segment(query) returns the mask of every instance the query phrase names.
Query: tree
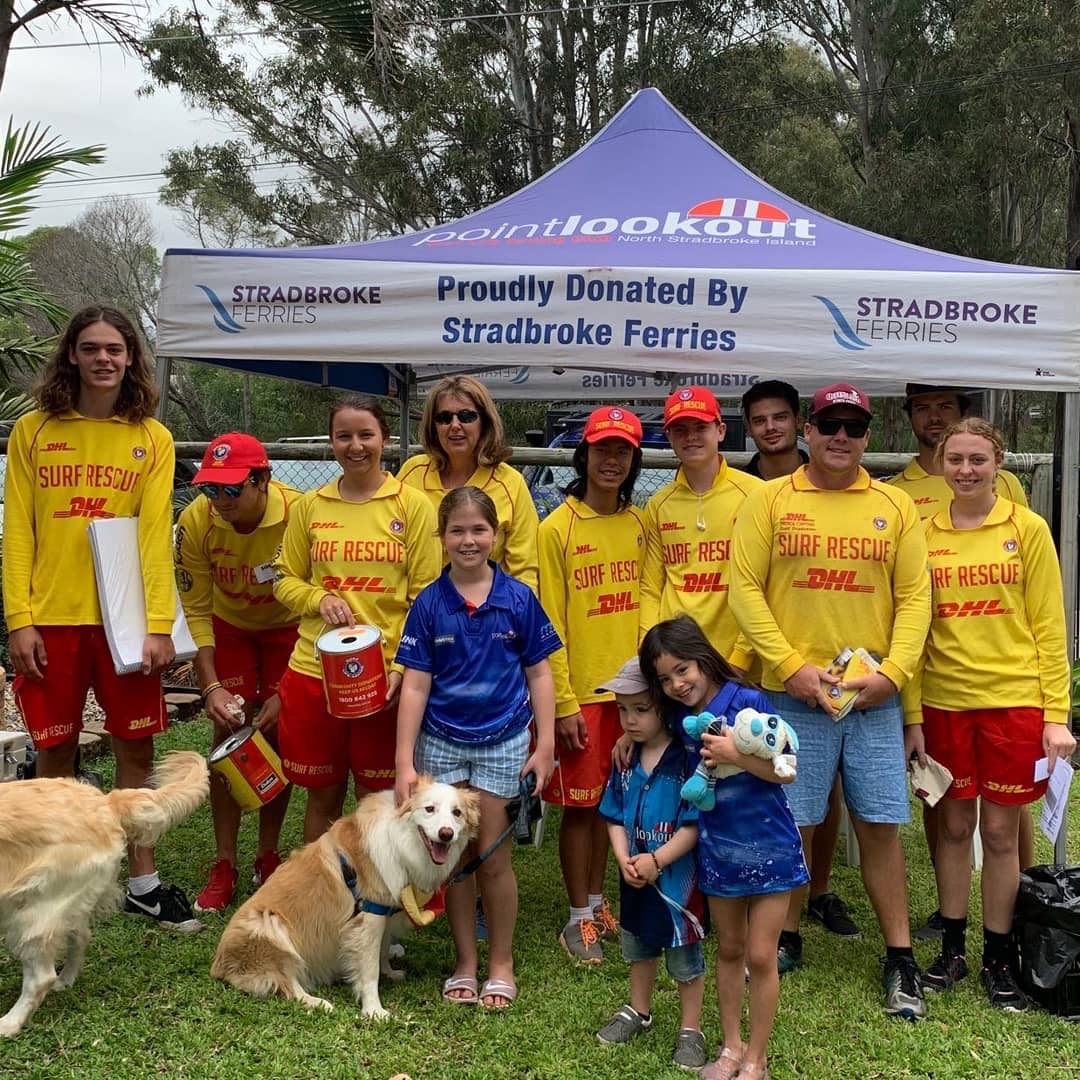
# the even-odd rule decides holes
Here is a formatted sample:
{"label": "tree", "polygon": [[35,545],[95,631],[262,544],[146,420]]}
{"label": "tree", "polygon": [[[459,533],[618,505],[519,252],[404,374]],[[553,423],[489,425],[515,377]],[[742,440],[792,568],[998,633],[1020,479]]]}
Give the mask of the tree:
{"label": "tree", "polygon": [[11,233],[23,226],[34,206],[41,183],[52,174],[73,175],[75,167],[100,163],[104,159],[103,146],[91,146],[73,149],[36,123],[15,129],[10,121],[0,154],[0,374],[9,378],[13,370],[33,370],[48,353],[48,342],[30,330],[30,322],[36,318],[43,319],[51,328],[59,328],[67,313],[46,294],[35,277],[23,241],[12,238]]}
{"label": "tree", "polygon": [[[805,49],[776,37],[756,17],[749,1],[585,5],[559,0],[528,5],[515,0],[500,7],[481,2],[456,19],[443,9],[388,0],[381,8],[402,32],[393,76],[332,34],[306,33],[289,13],[260,7],[222,14],[202,37],[191,14],[175,11],[153,27],[148,45],[151,86],[178,87],[194,104],[230,118],[241,136],[219,145],[173,151],[168,164],[168,199],[202,221],[227,206],[279,242],[332,243],[398,233],[463,216],[525,185],[579,147],[642,85],[656,85],[706,131],[737,152],[756,143],[770,127],[749,112],[716,107],[727,101],[745,102],[765,95],[774,77],[809,97],[817,90],[821,66],[807,61]],[[252,63],[227,35],[255,32],[279,45],[263,63]],[[286,178],[275,178],[269,168],[289,168]]]}

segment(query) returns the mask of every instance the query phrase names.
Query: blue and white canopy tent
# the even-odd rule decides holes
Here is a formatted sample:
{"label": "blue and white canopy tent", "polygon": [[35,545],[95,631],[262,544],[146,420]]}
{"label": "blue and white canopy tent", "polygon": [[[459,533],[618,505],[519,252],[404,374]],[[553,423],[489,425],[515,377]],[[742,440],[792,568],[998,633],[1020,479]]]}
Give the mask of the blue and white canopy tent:
{"label": "blue and white canopy tent", "polygon": [[897,393],[907,381],[1067,392],[1060,552],[1073,632],[1076,626],[1078,469],[1080,460],[1080,280],[1071,272],[986,262],[917,247],[840,223],[794,201],[747,171],[689,123],[657,90],[642,90],[582,149],[529,186],[463,219],[412,234],[360,244],[292,249],[232,250],[170,249],[164,261],[158,330],[158,357],[184,357],[322,383],[384,392],[392,378],[407,395],[410,374],[430,366],[498,370],[494,383],[531,398],[616,399],[662,395],[677,377],[711,386],[719,396],[737,396],[757,378],[780,377],[808,392],[825,381],[846,379],[873,393]]}

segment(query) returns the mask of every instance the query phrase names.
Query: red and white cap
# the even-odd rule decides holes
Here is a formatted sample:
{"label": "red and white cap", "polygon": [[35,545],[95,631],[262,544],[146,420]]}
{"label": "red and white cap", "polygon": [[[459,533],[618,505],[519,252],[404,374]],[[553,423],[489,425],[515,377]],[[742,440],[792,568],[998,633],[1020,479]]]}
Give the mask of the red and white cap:
{"label": "red and white cap", "polygon": [[691,418],[706,422],[714,422],[722,420],[722,414],[716,398],[708,389],[698,386],[691,386],[674,391],[667,399],[665,404],[664,421],[665,429],[678,419]]}
{"label": "red and white cap", "polygon": [[607,438],[621,438],[636,448],[640,447],[643,431],[640,419],[629,410],[618,406],[604,406],[594,410],[589,416],[584,429],[583,438],[585,442],[591,444]]}
{"label": "red and white cap", "polygon": [[834,408],[845,407],[852,408],[864,414],[868,421],[873,417],[868,397],[859,389],[848,383],[835,383],[818,390],[813,396],[810,414],[812,418]]}
{"label": "red and white cap", "polygon": [[270,463],[266,451],[259,440],[248,434],[239,432],[230,432],[219,436],[210,443],[204,456],[201,467],[194,477],[193,484],[208,483],[235,484],[245,482],[253,469],[270,468]]}

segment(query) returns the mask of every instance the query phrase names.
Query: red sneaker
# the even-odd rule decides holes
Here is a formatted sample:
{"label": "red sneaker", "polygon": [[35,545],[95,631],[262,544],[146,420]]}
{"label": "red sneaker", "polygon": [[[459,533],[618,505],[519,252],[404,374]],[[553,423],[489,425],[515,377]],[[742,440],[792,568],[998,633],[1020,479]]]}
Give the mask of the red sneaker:
{"label": "red sneaker", "polygon": [[257,888],[264,884],[273,873],[283,862],[276,849],[264,852],[255,858],[252,883]]}
{"label": "red sneaker", "polygon": [[232,902],[238,879],[238,870],[226,859],[220,859],[214,863],[210,870],[207,883],[196,899],[194,907],[197,912],[203,913],[220,912]]}

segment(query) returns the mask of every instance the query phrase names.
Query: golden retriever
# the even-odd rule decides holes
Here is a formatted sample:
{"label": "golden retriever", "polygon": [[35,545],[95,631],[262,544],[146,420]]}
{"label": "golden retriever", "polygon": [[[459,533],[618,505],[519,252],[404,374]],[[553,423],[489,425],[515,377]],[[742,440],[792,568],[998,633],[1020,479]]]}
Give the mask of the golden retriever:
{"label": "golden retriever", "polygon": [[379,1000],[378,978],[385,961],[387,914],[357,911],[358,898],[395,910],[415,908],[413,891],[431,895],[447,880],[479,826],[479,809],[477,793],[421,778],[413,795],[396,809],[392,790],[363,797],[354,813],[337,820],[326,834],[294,853],[235,914],[221,937],[210,974],[261,998],[277,993],[310,1007],[332,1008],[330,1003],[309,991],[342,977],[350,985],[365,1017],[382,1018],[388,1015]]}
{"label": "golden retriever", "polygon": [[[41,779],[0,784],[0,931],[11,953],[24,964],[21,996],[0,1021],[0,1036],[15,1036],[50,992],[70,988],[82,967],[93,917],[115,910],[123,895],[116,878],[128,843],[151,847],[173,825],[192,813],[208,795],[208,769],[202,756],[193,752],[175,752],[167,755],[155,770],[148,789],[116,789],[106,795],[91,786],[68,779]],[[54,966],[61,953],[66,954],[63,968],[58,976]]]}

